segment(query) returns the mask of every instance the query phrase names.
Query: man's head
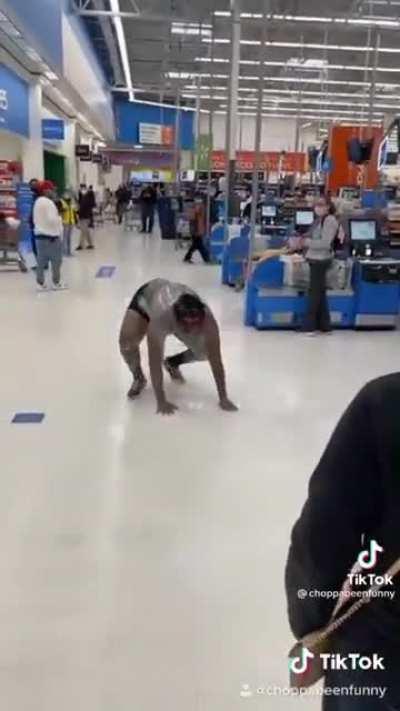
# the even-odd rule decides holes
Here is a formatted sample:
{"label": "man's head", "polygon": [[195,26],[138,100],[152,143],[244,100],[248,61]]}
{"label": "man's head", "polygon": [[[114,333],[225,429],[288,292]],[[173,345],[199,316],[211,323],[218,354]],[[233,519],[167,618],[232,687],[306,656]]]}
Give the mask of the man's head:
{"label": "man's head", "polygon": [[176,319],[180,326],[187,332],[200,331],[203,325],[206,313],[206,308],[204,303],[195,295],[187,293],[182,295],[175,303],[173,307]]}
{"label": "man's head", "polygon": [[38,183],[38,191],[40,195],[48,198],[53,199],[55,195],[55,186],[53,182],[49,180],[44,180]]}

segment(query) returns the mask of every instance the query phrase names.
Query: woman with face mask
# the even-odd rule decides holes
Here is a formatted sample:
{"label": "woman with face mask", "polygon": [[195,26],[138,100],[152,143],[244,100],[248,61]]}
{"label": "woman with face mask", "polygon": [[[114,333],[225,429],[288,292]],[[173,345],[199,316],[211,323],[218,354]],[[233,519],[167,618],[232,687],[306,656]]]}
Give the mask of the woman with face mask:
{"label": "woman with face mask", "polygon": [[315,220],[306,241],[306,258],[310,266],[310,284],[308,309],[304,329],[310,336],[314,336],[319,331],[323,333],[331,333],[331,324],[329,308],[326,290],[326,276],[333,259],[333,243],[338,232],[339,226],[335,216],[330,213],[330,207],[325,197],[320,197],[315,206]]}

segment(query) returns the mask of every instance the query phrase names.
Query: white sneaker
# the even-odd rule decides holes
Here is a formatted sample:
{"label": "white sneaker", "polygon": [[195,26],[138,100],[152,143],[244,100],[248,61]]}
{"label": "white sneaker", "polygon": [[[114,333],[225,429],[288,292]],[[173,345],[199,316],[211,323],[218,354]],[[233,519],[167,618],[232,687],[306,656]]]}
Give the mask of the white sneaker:
{"label": "white sneaker", "polygon": [[66,290],[69,288],[67,284],[61,281],[57,284],[53,284],[52,288],[57,291],[62,290]]}
{"label": "white sneaker", "polygon": [[37,283],[37,290],[39,293],[48,291],[48,287],[47,287],[46,283],[42,284]]}

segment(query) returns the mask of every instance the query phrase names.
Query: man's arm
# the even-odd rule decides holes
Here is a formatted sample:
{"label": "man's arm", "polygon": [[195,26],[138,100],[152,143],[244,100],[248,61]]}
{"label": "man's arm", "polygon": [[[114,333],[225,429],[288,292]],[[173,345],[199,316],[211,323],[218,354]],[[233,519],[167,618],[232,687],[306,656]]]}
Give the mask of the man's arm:
{"label": "man's arm", "polygon": [[152,384],[157,403],[157,413],[166,414],[173,414],[178,408],[173,404],[168,402],[165,395],[163,384],[163,357],[165,336],[159,330],[154,322],[149,327],[147,336],[148,342],[148,348],[150,372]]}
{"label": "man's arm", "polygon": [[363,535],[368,535],[377,525],[376,512],[380,510],[379,469],[377,458],[377,439],[371,416],[371,385],[367,385],[351,404],[341,419],[310,481],[309,495],[301,515],[292,532],[292,540],[286,570],[286,587],[290,624],[297,639],[327,624],[336,601],[327,598],[315,599],[308,597],[299,600],[299,590],[335,591],[339,592],[361,549]]}
{"label": "man's arm", "polygon": [[229,399],[227,395],[225,373],[221,351],[219,331],[218,326],[212,314],[206,315],[205,334],[207,354],[215,381],[218,393],[220,406],[223,410],[230,411],[235,411],[238,409]]}

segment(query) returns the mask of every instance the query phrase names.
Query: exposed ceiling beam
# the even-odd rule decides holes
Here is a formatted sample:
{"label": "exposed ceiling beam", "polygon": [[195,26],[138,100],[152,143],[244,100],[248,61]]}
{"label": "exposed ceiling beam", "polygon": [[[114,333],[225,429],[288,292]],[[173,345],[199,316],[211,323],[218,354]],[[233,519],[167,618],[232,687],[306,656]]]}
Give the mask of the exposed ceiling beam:
{"label": "exposed ceiling beam", "polygon": [[[99,17],[99,22],[102,30],[109,54],[114,75],[115,83],[119,84],[123,84],[125,79],[121,62],[116,45],[110,22],[106,17]],[[93,4],[96,10],[104,10],[104,0],[93,0]]]}
{"label": "exposed ceiling beam", "polygon": [[[80,9],[76,6],[76,14],[85,17],[102,17],[117,18],[133,20],[144,22],[150,22],[165,23],[176,22],[187,23],[189,18],[182,18],[170,15],[143,14],[143,13],[131,11],[123,11],[115,12],[111,10],[104,10],[100,11],[94,10]],[[199,26],[203,23],[199,22]]]}

